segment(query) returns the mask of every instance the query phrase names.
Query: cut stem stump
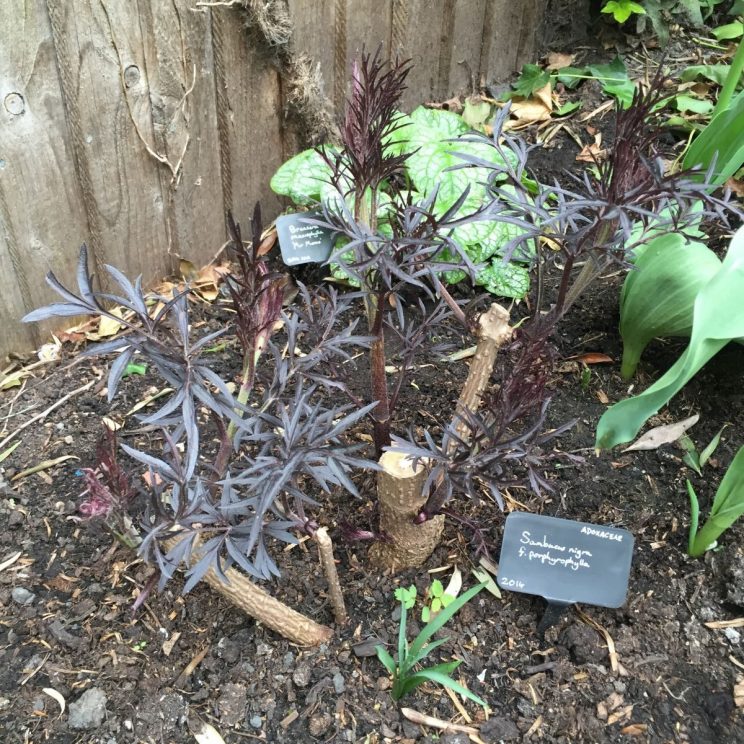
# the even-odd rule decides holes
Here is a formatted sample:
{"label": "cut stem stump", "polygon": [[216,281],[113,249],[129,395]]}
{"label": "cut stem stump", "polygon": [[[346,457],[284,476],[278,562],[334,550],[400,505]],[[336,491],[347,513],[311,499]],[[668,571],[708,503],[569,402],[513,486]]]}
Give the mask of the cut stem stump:
{"label": "cut stem stump", "polygon": [[372,559],[382,567],[397,570],[420,566],[427,559],[439,542],[444,524],[444,517],[439,515],[421,524],[414,524],[415,520],[426,500],[423,490],[426,479],[426,468],[420,461],[415,468],[410,458],[396,451],[385,451],[379,461],[382,469],[377,476],[378,495],[380,507],[380,529],[391,539],[392,543],[377,543],[371,551]]}
{"label": "cut stem stump", "polygon": [[[243,574],[234,568],[228,568],[224,573],[230,583],[223,583],[212,568],[203,577],[207,584],[225,597],[251,617],[291,641],[303,646],[316,646],[329,640],[333,634],[333,630],[329,627],[321,625],[278,600],[252,582]],[[167,550],[171,550],[178,542],[178,538],[169,538],[165,543]],[[199,560],[198,551],[193,551],[193,560]]]}
{"label": "cut stem stump", "polygon": [[[377,477],[378,497],[380,508],[380,528],[393,542],[374,545],[371,554],[372,559],[384,568],[396,570],[421,566],[440,542],[445,518],[439,514],[420,524],[414,523],[429,497],[423,491],[427,475],[425,464],[420,461],[415,469],[411,460],[400,452],[386,451],[378,461],[382,468]],[[475,354],[471,363],[468,376],[456,405],[453,424],[460,439],[466,439],[468,434],[466,411],[477,412],[484,391],[488,385],[498,351],[512,336],[508,311],[495,302],[479,319],[478,341]],[[447,446],[451,454],[456,442],[452,439]]]}

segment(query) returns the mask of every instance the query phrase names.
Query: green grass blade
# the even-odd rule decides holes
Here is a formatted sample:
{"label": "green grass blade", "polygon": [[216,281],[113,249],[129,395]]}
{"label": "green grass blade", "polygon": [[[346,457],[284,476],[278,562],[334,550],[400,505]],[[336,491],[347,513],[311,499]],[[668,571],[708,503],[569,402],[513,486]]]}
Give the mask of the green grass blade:
{"label": "green grass blade", "polygon": [[479,697],[464,687],[447,675],[436,671],[432,668],[419,671],[416,676],[435,682],[450,689],[468,699],[486,708],[488,707],[487,703]]}
{"label": "green grass blade", "polygon": [[463,606],[480,592],[486,585],[484,582],[473,587],[459,597],[447,607],[442,610],[434,619],[423,628],[411,646],[409,652],[411,659],[411,665],[421,660],[432,648],[434,644],[430,644],[422,655],[422,651],[427,641],[451,619]]}
{"label": "green grass blade", "polygon": [[722,433],[729,424],[725,424],[712,439],[708,445],[704,448],[699,457],[699,464],[701,468],[704,467],[719,445]]}
{"label": "green grass blade", "polygon": [[691,556],[695,556],[695,539],[697,534],[699,521],[699,503],[693,487],[689,480],[686,480],[687,488],[690,501],[690,507],[691,515],[688,542],[688,554]]}
{"label": "green grass blade", "polygon": [[377,645],[375,649],[378,658],[391,675],[395,676],[396,668],[395,662],[387,651],[382,645]]}
{"label": "green grass blade", "polygon": [[407,617],[407,609],[404,603],[401,601],[401,615],[398,640],[398,664],[400,668],[402,676],[405,676],[405,672],[409,667],[408,660],[406,635]]}

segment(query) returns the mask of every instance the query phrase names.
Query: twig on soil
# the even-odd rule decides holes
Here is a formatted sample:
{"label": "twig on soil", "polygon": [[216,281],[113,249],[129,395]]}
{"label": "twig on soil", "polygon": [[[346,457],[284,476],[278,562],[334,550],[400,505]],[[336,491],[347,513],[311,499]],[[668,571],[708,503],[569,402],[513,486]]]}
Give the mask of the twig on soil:
{"label": "twig on soil", "polygon": [[315,539],[318,545],[320,560],[328,585],[328,595],[333,611],[336,624],[342,626],[346,624],[348,620],[344,599],[335,563],[332,541],[326,527],[321,527],[315,533]]}
{"label": "twig on soil", "polygon": [[402,708],[401,713],[410,721],[417,724],[439,729],[446,732],[465,733],[471,736],[477,736],[480,730],[473,726],[458,724],[433,717],[419,712],[410,708]]}
{"label": "twig on soil", "polygon": [[209,650],[210,646],[206,645],[202,650],[197,653],[187,665],[178,677],[173,684],[173,687],[177,689],[182,687],[196,668],[203,660]]}
{"label": "twig on soil", "polygon": [[26,429],[33,424],[45,418],[52,412],[77,395],[91,388],[98,380],[92,380],[82,386],[72,391],[64,396],[52,405],[32,418],[3,439],[0,443],[0,449],[15,438]]}
{"label": "twig on soil", "polygon": [[608,631],[600,624],[577,607],[575,609],[577,615],[583,622],[596,630],[604,637],[607,647],[612,671],[616,674],[622,674],[614,642]]}

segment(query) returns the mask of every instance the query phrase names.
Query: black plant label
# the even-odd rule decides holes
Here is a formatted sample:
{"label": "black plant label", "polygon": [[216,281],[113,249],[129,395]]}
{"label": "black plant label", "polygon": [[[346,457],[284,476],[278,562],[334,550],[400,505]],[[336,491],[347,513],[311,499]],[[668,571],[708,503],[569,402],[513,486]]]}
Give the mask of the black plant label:
{"label": "black plant label", "polygon": [[511,512],[506,520],[499,565],[498,585],[503,589],[541,596],[550,603],[563,604],[583,603],[612,608],[620,607],[625,601],[633,552],[634,537],[628,530],[526,513]]}
{"label": "black plant label", "polygon": [[320,218],[322,214],[315,212],[303,212],[279,216],[276,221],[276,225],[282,258],[285,264],[289,266],[312,262],[323,263],[328,260],[332,250],[335,236],[331,230],[314,224],[309,224],[308,220]]}

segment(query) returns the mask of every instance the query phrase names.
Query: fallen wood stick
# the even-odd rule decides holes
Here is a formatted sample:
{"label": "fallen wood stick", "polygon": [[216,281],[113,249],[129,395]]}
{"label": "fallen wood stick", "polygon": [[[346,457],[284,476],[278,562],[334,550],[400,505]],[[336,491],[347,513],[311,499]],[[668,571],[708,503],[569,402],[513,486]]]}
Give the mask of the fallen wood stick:
{"label": "fallen wood stick", "polygon": [[[302,646],[315,646],[327,641],[333,636],[333,630],[329,627],[319,624],[280,601],[253,583],[242,573],[234,568],[228,568],[224,573],[229,583],[222,582],[214,570],[210,568],[204,576],[204,581],[211,587],[226,597],[247,614],[284,637]],[[165,540],[165,548],[170,551],[179,541],[176,537]],[[198,549],[192,552],[192,560],[199,560]]]}
{"label": "fallen wood stick", "polygon": [[342,626],[346,624],[348,620],[344,599],[335,563],[332,541],[326,527],[321,527],[316,531],[314,536],[318,546],[321,563],[328,585],[328,594],[336,624]]}

